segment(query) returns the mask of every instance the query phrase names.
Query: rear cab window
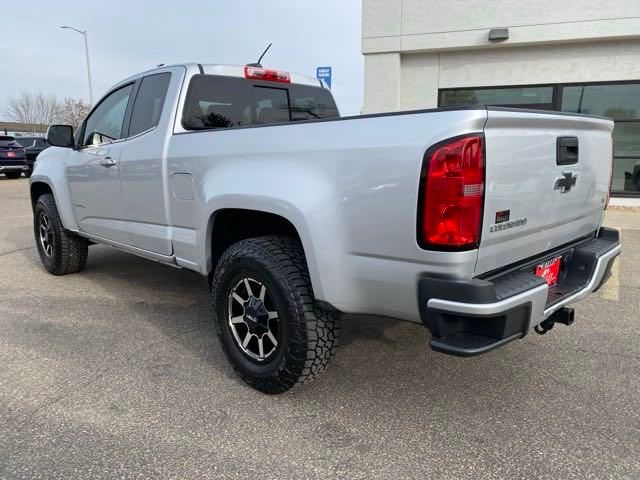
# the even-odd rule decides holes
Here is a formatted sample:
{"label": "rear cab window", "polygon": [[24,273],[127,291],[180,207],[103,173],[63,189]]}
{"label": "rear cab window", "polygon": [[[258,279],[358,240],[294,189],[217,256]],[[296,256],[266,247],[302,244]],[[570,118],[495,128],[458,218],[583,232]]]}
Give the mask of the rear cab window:
{"label": "rear cab window", "polygon": [[290,91],[291,103],[292,120],[297,121],[328,118],[335,118],[339,116],[338,110],[332,96],[328,90],[322,88],[303,85],[293,85]]}
{"label": "rear cab window", "polygon": [[238,77],[200,74],[192,77],[188,90],[182,120],[183,127],[188,130],[217,129],[259,125],[265,125],[326,118],[337,118],[339,114],[330,92],[323,88],[296,84],[277,84],[261,81],[253,81]]}

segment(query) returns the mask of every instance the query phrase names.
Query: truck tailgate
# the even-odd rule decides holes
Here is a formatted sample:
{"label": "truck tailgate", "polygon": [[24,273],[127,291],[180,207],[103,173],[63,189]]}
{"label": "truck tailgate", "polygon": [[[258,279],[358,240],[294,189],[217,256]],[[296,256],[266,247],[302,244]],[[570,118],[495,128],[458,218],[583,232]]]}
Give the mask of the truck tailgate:
{"label": "truck tailgate", "polygon": [[486,183],[482,233],[475,273],[477,275],[529,258],[593,233],[600,225],[608,193],[612,163],[612,122],[602,118],[552,113],[521,111],[489,107],[485,129],[486,155]]}

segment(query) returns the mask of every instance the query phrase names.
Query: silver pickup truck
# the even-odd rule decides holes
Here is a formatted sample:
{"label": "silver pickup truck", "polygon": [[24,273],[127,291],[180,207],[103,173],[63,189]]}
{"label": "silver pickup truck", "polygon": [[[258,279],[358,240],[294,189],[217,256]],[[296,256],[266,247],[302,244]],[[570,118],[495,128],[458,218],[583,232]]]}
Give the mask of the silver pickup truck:
{"label": "silver pickup truck", "polygon": [[337,345],[340,314],[378,314],[423,324],[430,332],[431,349],[460,357],[482,354],[535,330],[544,334],[557,323],[572,324],[574,311],[568,306],[596,290],[607,280],[612,263],[621,250],[619,231],[601,226],[612,174],[612,122],[604,118],[489,107],[427,110],[341,118],[329,90],[315,78],[258,67],[187,64],[157,68],[120,82],[105,94],[74,134],[70,126],[54,125],[48,131],[49,148],[40,155],[30,182],[36,244],[44,267],[55,276],[82,271],[92,243],[106,244],[149,259],[198,272],[209,278],[213,315],[225,353],[242,379],[264,393],[279,393],[318,375],[332,359]]}

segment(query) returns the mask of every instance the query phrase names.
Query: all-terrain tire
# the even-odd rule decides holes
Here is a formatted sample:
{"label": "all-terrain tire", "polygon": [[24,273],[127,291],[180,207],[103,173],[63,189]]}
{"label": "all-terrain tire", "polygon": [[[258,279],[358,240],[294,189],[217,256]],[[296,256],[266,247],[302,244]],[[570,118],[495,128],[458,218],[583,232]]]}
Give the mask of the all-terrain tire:
{"label": "all-terrain tire", "polygon": [[[82,271],[86,264],[88,253],[88,241],[65,230],[61,220],[52,194],[44,194],[39,197],[34,208],[34,235],[39,255],[44,266],[48,272],[54,275],[64,275]],[[48,229],[47,242],[43,243],[40,236],[43,216],[47,218]]]}
{"label": "all-terrain tire", "polygon": [[[220,258],[211,281],[211,300],[218,333],[226,355],[235,370],[246,383],[263,393],[272,394],[282,393],[295,386],[316,378],[328,365],[336,352],[339,333],[337,313],[321,308],[315,300],[303,250],[299,242],[291,238],[279,236],[266,236],[239,241],[229,247]],[[271,357],[262,362],[248,356],[234,337],[229,312],[234,285],[238,285],[246,277],[266,286],[273,298],[279,314],[278,325],[279,343]]]}

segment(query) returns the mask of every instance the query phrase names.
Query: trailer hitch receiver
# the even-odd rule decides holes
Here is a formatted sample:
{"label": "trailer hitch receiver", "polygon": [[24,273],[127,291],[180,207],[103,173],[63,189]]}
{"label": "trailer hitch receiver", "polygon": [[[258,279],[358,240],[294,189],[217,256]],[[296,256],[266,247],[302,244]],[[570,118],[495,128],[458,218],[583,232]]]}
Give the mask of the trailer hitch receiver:
{"label": "trailer hitch receiver", "polygon": [[548,318],[542,322],[538,325],[534,327],[534,331],[539,334],[544,335],[553,328],[556,323],[559,323],[568,326],[573,324],[575,315],[575,309],[571,308],[564,307],[554,313]]}

